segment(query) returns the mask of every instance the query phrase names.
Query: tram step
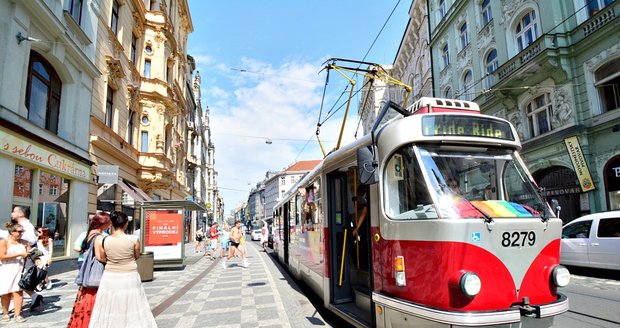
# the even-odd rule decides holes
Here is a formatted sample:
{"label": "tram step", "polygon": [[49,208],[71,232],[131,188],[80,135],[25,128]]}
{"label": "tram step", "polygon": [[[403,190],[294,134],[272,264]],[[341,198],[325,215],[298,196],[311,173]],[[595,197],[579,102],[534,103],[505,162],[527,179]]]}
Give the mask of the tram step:
{"label": "tram step", "polygon": [[368,312],[365,313],[370,313],[371,307],[371,299],[369,294],[365,293],[362,289],[354,288],[355,302],[356,306],[361,309]]}

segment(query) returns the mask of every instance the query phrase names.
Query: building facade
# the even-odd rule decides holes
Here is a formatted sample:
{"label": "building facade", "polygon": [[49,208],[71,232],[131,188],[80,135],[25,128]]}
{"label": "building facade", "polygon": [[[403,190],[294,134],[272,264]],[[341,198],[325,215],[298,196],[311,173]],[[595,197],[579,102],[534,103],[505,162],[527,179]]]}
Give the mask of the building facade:
{"label": "building facade", "polygon": [[93,80],[102,73],[95,64],[98,27],[97,4],[84,2],[80,8],[69,6],[70,1],[13,1],[1,0],[0,5],[0,25],[3,31],[0,41],[0,154],[1,185],[9,186],[0,197],[0,208],[7,220],[14,204],[29,208],[31,224],[47,227],[54,241],[53,256],[57,264],[76,255],[72,250],[73,231],[83,231],[86,226],[88,217],[88,191],[94,180],[89,153],[89,126],[91,102],[93,95]]}
{"label": "building facade", "polygon": [[[546,1],[520,0],[429,0],[430,44],[433,61],[433,84],[435,96],[477,101],[484,113],[508,119],[517,129],[523,145],[522,156],[540,187],[545,187],[548,202],[556,200],[562,208],[561,216],[565,223],[583,214],[620,208],[620,145],[618,141],[620,134],[620,41],[617,32],[620,28],[620,2],[600,0]],[[583,161],[573,164],[574,157],[569,149],[581,149]]]}

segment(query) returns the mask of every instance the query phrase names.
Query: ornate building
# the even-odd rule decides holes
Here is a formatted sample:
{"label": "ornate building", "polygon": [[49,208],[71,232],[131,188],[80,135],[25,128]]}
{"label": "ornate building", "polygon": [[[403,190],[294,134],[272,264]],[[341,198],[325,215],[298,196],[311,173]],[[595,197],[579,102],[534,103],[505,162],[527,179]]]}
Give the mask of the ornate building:
{"label": "ornate building", "polygon": [[[481,112],[509,119],[517,128],[523,145],[522,156],[539,185],[547,190],[547,201],[557,200],[562,208],[561,217],[566,222],[586,213],[620,208],[620,146],[618,142],[620,127],[620,64],[620,42],[617,37],[620,26],[620,2],[596,0],[553,1],[513,0],[429,0],[429,13],[435,96],[474,100],[481,106]],[[585,162],[574,165],[568,149],[569,144],[580,144]]]}

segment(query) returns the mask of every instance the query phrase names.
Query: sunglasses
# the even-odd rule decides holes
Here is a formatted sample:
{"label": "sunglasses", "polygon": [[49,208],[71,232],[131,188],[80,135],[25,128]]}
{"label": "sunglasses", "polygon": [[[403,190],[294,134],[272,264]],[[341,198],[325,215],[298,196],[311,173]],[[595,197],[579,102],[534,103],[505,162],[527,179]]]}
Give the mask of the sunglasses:
{"label": "sunglasses", "polygon": [[25,232],[23,231],[25,230],[17,230],[13,232],[21,233],[20,234]]}

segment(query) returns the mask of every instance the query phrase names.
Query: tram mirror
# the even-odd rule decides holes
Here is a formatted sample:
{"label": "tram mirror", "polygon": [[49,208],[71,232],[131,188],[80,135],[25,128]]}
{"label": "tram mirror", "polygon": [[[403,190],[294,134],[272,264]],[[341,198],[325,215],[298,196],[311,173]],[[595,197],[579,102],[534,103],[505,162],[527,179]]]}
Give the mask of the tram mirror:
{"label": "tram mirror", "polygon": [[374,146],[370,145],[370,146],[363,147],[357,150],[358,177],[358,181],[362,184],[373,184],[378,182],[378,164],[375,157],[374,153],[375,151]]}

